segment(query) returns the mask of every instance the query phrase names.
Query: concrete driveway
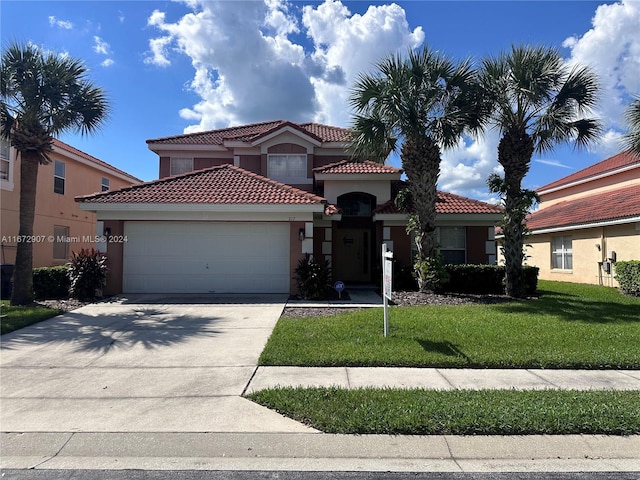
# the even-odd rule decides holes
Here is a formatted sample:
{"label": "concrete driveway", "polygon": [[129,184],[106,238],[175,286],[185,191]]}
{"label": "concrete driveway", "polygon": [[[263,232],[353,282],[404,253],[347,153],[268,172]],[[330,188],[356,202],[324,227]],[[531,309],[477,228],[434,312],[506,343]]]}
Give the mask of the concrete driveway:
{"label": "concrete driveway", "polygon": [[90,305],[4,336],[0,345],[1,395],[0,429],[6,432],[313,432],[309,428],[240,397],[255,371],[258,358],[287,301],[284,295],[192,295],[170,296],[138,295]]}

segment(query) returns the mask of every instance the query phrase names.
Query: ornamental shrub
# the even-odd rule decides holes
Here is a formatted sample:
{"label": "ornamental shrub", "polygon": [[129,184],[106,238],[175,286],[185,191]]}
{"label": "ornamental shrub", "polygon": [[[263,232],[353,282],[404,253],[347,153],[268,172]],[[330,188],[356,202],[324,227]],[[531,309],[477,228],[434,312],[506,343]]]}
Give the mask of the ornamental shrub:
{"label": "ornamental shrub", "polygon": [[68,272],[70,283],[70,293],[71,297],[81,300],[89,300],[102,296],[102,288],[106,285],[107,271],[106,256],[93,248],[89,249],[82,249],[77,253],[72,251],[72,258],[68,266]]}
{"label": "ornamental shrub", "polygon": [[69,279],[67,266],[58,266],[54,267],[38,267],[33,269],[33,282],[34,298],[39,300],[50,299],[65,299],[69,297],[70,280]]}
{"label": "ornamental shrub", "polygon": [[328,291],[330,287],[331,271],[328,261],[317,261],[307,254],[299,262],[295,270],[295,275],[298,293],[303,299],[318,300],[328,299]]}
{"label": "ornamental shrub", "polygon": [[640,261],[636,260],[632,260],[630,261],[621,261],[615,262],[614,267],[615,274],[614,278],[618,281],[620,288],[624,293],[635,296],[640,296]]}

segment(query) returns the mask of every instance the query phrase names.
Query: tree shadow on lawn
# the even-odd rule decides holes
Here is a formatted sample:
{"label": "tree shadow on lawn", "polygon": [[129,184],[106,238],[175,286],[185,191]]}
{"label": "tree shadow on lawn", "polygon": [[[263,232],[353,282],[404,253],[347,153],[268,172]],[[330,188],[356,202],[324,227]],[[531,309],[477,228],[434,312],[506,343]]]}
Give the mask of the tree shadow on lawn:
{"label": "tree shadow on lawn", "polygon": [[114,344],[129,349],[141,344],[146,350],[181,343],[192,337],[211,337],[219,335],[221,331],[215,328],[215,324],[221,322],[222,318],[209,316],[205,317],[187,315],[161,308],[141,306],[124,312],[109,313],[108,309],[94,316],[78,310],[65,313],[19,330],[3,335],[0,350],[16,350],[25,346],[40,346],[66,343],[72,345],[72,351],[107,352]]}
{"label": "tree shadow on lawn", "polygon": [[504,304],[500,304],[493,306],[496,310],[508,313],[520,313],[534,316],[539,315],[552,315],[566,321],[578,321],[590,323],[640,323],[640,304],[627,304],[611,302],[590,300],[585,301],[583,296],[549,291],[539,290],[537,298]]}

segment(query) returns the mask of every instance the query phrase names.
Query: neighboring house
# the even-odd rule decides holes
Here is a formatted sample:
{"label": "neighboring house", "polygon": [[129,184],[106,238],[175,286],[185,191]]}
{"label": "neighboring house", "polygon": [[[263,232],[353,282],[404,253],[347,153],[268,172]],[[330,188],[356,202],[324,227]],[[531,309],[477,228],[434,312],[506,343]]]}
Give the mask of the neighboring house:
{"label": "neighboring house", "polygon": [[616,260],[640,260],[640,158],[629,152],[623,152],[540,188],[536,191],[540,197],[539,209],[529,216],[527,225],[531,233],[527,240],[527,264],[540,267],[539,278],[543,279],[613,286],[617,285],[611,263]]}
{"label": "neighboring house", "polygon": [[[107,293],[249,292],[294,293],[296,288],[294,270],[305,253],[330,262],[334,279],[352,283],[378,283],[382,241],[388,242],[400,263],[411,265],[411,237],[406,233],[407,215],[397,211],[392,201],[395,189],[401,181],[402,170],[372,162],[349,160],[345,152],[348,138],[346,129],[311,123],[298,124],[285,121],[273,121],[218,130],[147,140],[149,148],[159,155],[160,179],[115,191],[78,198],[83,210],[95,212],[117,242],[109,243],[107,252],[112,272]],[[441,192],[438,204],[438,226],[443,253],[458,262],[491,263],[495,261],[494,226],[502,214],[499,207]]]}
{"label": "neighboring house", "polygon": [[[35,216],[33,234],[33,267],[62,265],[68,261],[72,251],[96,246],[95,237],[103,233],[102,227],[96,223],[96,215],[92,212],[81,210],[74,198],[79,195],[121,188],[141,181],[140,180],[106,163],[54,138],[50,164],[39,166],[38,173]],[[16,160],[16,151],[3,139],[1,145],[0,165],[1,248],[2,264],[14,264],[19,230],[20,162]]]}

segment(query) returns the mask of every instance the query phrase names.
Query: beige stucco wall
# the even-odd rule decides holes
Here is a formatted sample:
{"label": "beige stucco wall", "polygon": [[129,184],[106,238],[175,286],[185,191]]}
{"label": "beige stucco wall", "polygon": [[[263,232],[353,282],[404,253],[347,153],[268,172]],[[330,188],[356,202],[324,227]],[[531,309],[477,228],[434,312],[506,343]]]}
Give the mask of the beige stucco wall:
{"label": "beige stucco wall", "polygon": [[[526,252],[528,256],[526,264],[536,266],[540,269],[539,279],[594,284],[602,284],[608,286],[617,286],[617,282],[613,277],[613,272],[608,274],[603,271],[598,263],[606,260],[615,250],[618,261],[640,259],[640,223],[610,226],[534,235],[530,236],[526,241],[528,245]],[[551,242],[552,236],[572,236],[573,270],[559,270],[551,268]]]}
{"label": "beige stucco wall", "polygon": [[[118,176],[93,168],[56,151],[50,155],[53,160],[62,160],[65,164],[65,194],[54,193],[54,162],[39,166],[36,201],[36,211],[33,234],[38,241],[33,244],[33,267],[65,264],[66,260],[53,258],[53,244],[49,237],[54,235],[54,226],[65,226],[69,228],[69,237],[73,237],[68,244],[68,255],[83,248],[95,247],[95,243],[83,241],[83,237],[93,237],[96,233],[96,216],[93,212],[81,211],[74,197],[101,191],[101,177],[109,178],[111,190],[124,187],[133,183],[125,181]],[[16,239],[19,229],[19,204],[20,162],[13,161],[13,190],[4,189],[0,190],[0,223],[1,236],[4,237],[2,262],[11,264],[15,263]]]}
{"label": "beige stucco wall", "polygon": [[347,193],[356,192],[361,192],[376,196],[376,203],[379,205],[383,204],[390,200],[391,196],[391,184],[390,180],[368,180],[326,180],[324,184],[324,197],[330,203],[336,204],[339,196]]}

